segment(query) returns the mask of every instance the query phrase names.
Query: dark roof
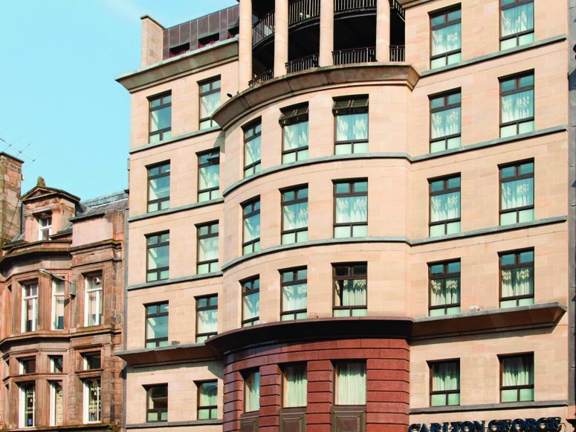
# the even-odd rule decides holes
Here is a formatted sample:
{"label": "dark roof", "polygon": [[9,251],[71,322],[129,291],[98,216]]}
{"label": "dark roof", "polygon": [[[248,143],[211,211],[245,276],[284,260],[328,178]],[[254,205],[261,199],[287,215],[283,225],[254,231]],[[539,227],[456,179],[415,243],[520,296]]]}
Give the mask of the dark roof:
{"label": "dark roof", "polygon": [[128,195],[125,191],[116,193],[92,199],[86,200],[80,203],[82,207],[82,211],[69,220],[72,222],[88,218],[102,215],[110,211],[125,211],[128,207]]}

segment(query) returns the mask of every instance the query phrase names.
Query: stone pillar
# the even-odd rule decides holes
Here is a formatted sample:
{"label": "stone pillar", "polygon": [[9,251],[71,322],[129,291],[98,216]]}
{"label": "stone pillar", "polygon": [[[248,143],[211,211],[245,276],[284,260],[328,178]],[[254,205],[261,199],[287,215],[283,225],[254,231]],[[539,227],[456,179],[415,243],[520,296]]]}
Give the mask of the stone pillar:
{"label": "stone pillar", "polygon": [[280,411],[282,404],[282,372],[277,364],[260,366],[260,399],[259,422],[259,432],[275,432],[280,430]]}
{"label": "stone pillar", "polygon": [[240,22],[239,45],[239,74],[238,72],[239,82],[238,88],[240,92],[244,90],[248,87],[248,83],[252,78],[253,73],[252,64],[252,0],[241,0],[239,8]]}
{"label": "stone pillar", "polygon": [[157,63],[162,61],[163,51],[163,34],[164,28],[152,18],[147,15],[141,17],[142,23],[141,66],[143,67]]}
{"label": "stone pillar", "polygon": [[332,52],[334,48],[334,0],[325,0],[321,2],[320,19],[320,42],[319,65],[322,66],[329,66],[333,65],[333,59]]}
{"label": "stone pillar", "polygon": [[390,12],[391,14],[389,0],[377,0],[377,14],[376,37],[376,58],[378,62],[390,62]]}
{"label": "stone pillar", "polygon": [[281,76],[286,74],[286,69],[285,65],[288,60],[288,0],[275,0],[274,34],[274,76]]}
{"label": "stone pillar", "polygon": [[331,430],[332,419],[330,414],[332,409],[333,401],[333,393],[334,383],[333,378],[334,374],[332,362],[329,360],[312,360],[307,363],[308,395],[308,403],[306,409],[306,430],[324,431]]}

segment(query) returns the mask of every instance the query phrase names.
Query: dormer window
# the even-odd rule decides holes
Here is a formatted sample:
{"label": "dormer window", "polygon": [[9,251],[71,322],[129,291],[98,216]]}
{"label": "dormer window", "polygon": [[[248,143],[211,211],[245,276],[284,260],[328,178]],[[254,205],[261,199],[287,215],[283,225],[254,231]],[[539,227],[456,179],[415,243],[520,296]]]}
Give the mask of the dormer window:
{"label": "dormer window", "polygon": [[38,223],[39,229],[38,234],[39,232],[38,239],[40,241],[48,241],[52,232],[52,216],[49,214],[45,214],[38,217]]}

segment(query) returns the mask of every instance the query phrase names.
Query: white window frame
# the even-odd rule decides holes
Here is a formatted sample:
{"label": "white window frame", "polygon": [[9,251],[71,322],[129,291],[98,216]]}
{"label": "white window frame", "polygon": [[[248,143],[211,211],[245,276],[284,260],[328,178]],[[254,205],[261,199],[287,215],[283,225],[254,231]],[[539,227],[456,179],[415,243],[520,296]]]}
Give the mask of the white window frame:
{"label": "white window frame", "polygon": [[[38,241],[45,241],[49,240],[49,237],[52,233],[52,215],[52,214],[39,216],[37,220],[38,222]],[[44,235],[47,232],[48,234],[46,239]]]}
{"label": "white window frame", "polygon": [[[85,299],[85,314],[84,325],[87,326],[102,325],[102,316],[103,312],[102,303],[102,273],[86,276],[85,279],[86,292]],[[99,311],[98,317],[94,323],[89,323],[90,309],[90,293],[96,293],[96,305]],[[95,283],[96,288],[92,287],[92,283]]]}
{"label": "white window frame", "polygon": [[[21,328],[22,332],[36,331],[38,323],[38,282],[32,282],[30,283],[25,283],[21,285],[22,289],[22,307]],[[27,318],[28,318],[27,312],[27,308],[28,302],[32,302],[32,312],[33,318],[31,328],[28,330],[26,327]],[[35,295],[26,295],[26,291],[34,286],[36,290]]]}
{"label": "white window frame", "polygon": [[[62,381],[52,381],[49,383],[50,387],[50,426],[60,426],[64,422],[56,424],[56,384],[60,384],[62,391],[62,409],[64,412],[64,395],[63,397],[64,387]],[[64,413],[63,416],[64,419]]]}
{"label": "white window frame", "polygon": [[[65,281],[56,279],[53,278],[52,283],[52,319],[51,326],[52,330],[63,330],[64,324],[62,329],[58,329],[57,324],[57,320],[58,316],[56,315],[57,309],[58,300],[61,300],[63,305],[63,310],[65,307]],[[58,292],[56,288],[61,287],[61,292]],[[63,313],[62,317],[64,322],[64,310],[61,312]]]}
{"label": "white window frame", "polygon": [[[102,408],[101,391],[102,385],[100,376],[94,378],[86,379],[83,383],[83,415],[85,424],[92,423],[100,423],[102,418]],[[97,414],[98,418],[95,420],[89,420],[90,413],[90,409],[89,404],[90,399],[89,395],[90,389],[90,383],[95,380],[97,380],[99,384],[98,389],[98,394],[97,401],[99,409]]]}
{"label": "white window frame", "polygon": [[[19,401],[19,423],[21,428],[31,428],[35,427],[36,415],[36,386],[35,382],[25,382],[18,386],[20,394]],[[26,425],[26,417],[25,413],[26,407],[26,388],[23,386],[26,386],[30,384],[34,384],[33,410],[32,420],[33,419],[32,425]]]}

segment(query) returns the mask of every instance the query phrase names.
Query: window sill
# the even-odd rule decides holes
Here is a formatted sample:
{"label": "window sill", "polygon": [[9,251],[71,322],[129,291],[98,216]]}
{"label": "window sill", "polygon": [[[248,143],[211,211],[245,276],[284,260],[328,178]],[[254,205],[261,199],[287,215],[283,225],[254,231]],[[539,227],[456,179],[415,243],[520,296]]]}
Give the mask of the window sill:
{"label": "window sill", "polygon": [[186,426],[200,426],[219,425],[223,425],[223,420],[219,419],[212,419],[210,420],[181,421],[173,422],[168,421],[160,422],[140,423],[126,424],[126,429],[137,429],[160,428],[184,427]]}
{"label": "window sill", "polygon": [[409,415],[425,414],[448,413],[462,412],[481,411],[510,410],[508,409],[525,409],[544,408],[568,406],[568,401],[564,400],[554,400],[552,401],[513,402],[505,403],[482,404],[472,405],[446,406],[418,408],[413,408],[409,410]]}

